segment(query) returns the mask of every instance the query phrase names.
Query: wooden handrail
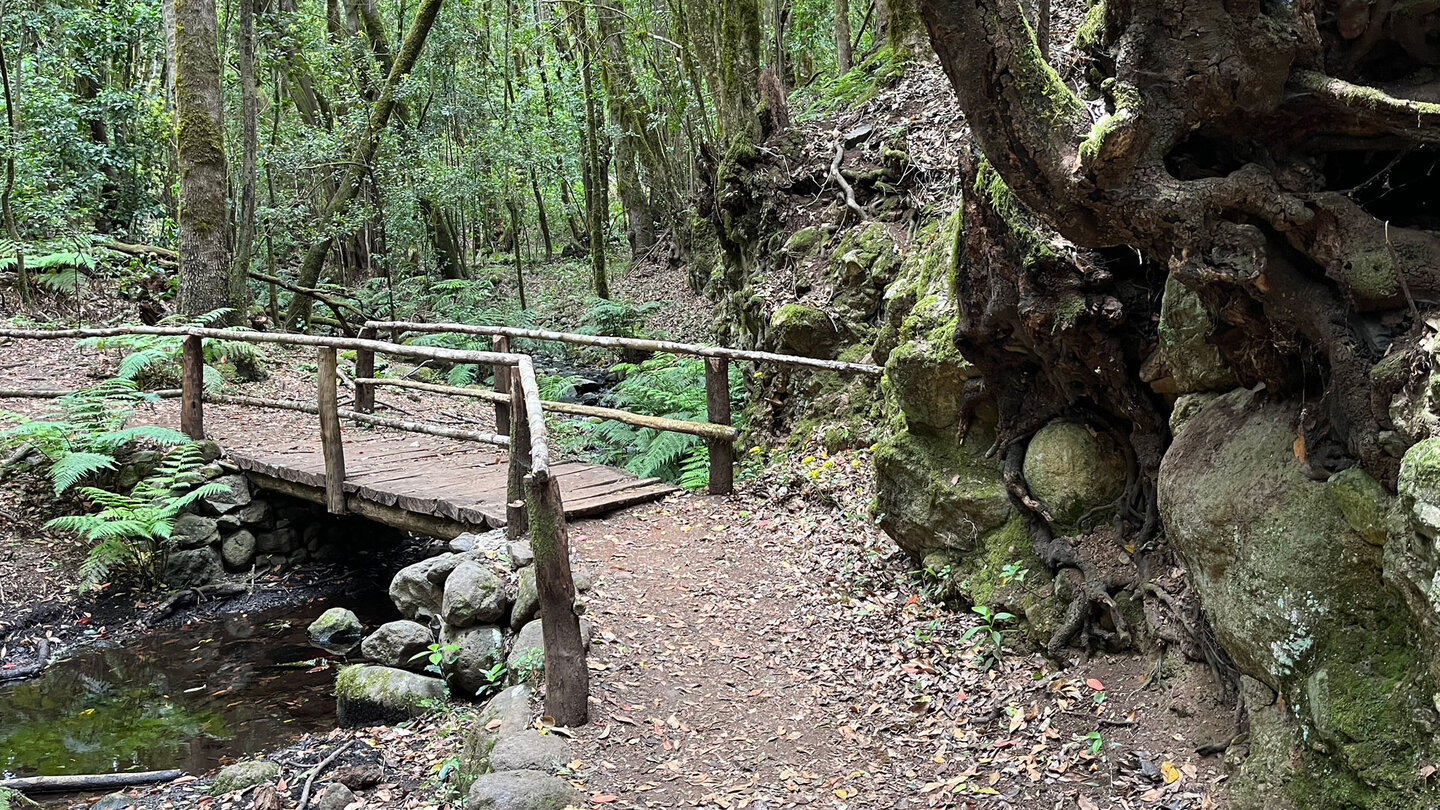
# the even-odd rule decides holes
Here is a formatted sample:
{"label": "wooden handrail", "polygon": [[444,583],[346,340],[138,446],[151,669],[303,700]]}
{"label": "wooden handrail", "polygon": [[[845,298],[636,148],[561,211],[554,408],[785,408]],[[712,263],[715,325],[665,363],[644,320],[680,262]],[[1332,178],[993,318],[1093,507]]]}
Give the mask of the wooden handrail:
{"label": "wooden handrail", "polygon": [[511,327],[452,323],[434,323],[391,321],[368,321],[365,326],[380,329],[428,333],[455,333],[554,341],[572,344],[616,348],[792,366],[840,372],[880,376],[885,372],[882,366],[774,353],[667,341],[613,336],[602,336]]}
{"label": "wooden handrail", "polygon": [[[636,426],[699,436],[705,438],[733,441],[739,438],[739,430],[719,423],[699,422],[638,414],[618,409],[564,402],[543,400],[539,403],[545,411],[569,415],[607,419]],[[354,383],[372,386],[383,385],[442,394],[474,398],[496,403],[510,403],[510,395],[486,389],[452,386],[398,378],[356,378]]]}
{"label": "wooden handrail", "polygon": [[338,336],[323,336],[286,333],[215,329],[200,327],[160,327],[135,326],[123,327],[47,330],[0,329],[0,337],[37,340],[106,338],[133,335],[184,337],[188,336],[245,342],[360,350],[369,350],[376,353],[469,364],[517,365],[522,355],[483,351],[421,346]]}

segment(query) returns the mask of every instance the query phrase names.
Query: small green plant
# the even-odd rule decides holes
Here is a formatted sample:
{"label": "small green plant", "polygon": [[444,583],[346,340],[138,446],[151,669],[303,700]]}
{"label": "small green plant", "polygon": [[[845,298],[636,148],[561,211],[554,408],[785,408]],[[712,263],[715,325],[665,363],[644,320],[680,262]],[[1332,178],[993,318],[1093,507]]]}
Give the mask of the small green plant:
{"label": "small green plant", "polygon": [[981,656],[992,662],[999,659],[1002,651],[1004,632],[999,626],[1002,622],[1014,619],[1014,615],[1007,612],[997,612],[985,605],[975,605],[970,610],[980,616],[981,622],[964,633],[961,641],[968,641],[978,636],[982,649]]}
{"label": "small green plant", "polygon": [[1029,572],[1027,568],[1022,567],[1020,563],[1016,562],[1006,563],[1002,568],[999,583],[1002,587],[1012,581],[1023,584]]}
{"label": "small green plant", "polygon": [[413,655],[411,661],[426,659],[425,671],[439,677],[444,677],[443,668],[455,661],[461,648],[459,644],[449,644],[431,643],[427,649]]}
{"label": "small green plant", "polygon": [[538,649],[530,649],[523,653],[510,668],[510,673],[516,683],[536,683],[544,667],[544,658],[543,651]]}
{"label": "small green plant", "polygon": [[126,495],[94,487],[82,487],[79,491],[84,499],[101,508],[96,512],[58,517],[48,522],[46,528],[77,534],[94,543],[79,570],[80,588],[85,590],[100,584],[122,569],[132,572],[146,588],[161,582],[171,545],[170,538],[176,520],[184,509],[198,500],[219,495],[227,491],[226,485],[212,482],[196,485],[201,478],[197,470],[205,463],[199,444],[189,443],[172,448],[163,458],[153,473],[143,479]]}
{"label": "small green plant", "polygon": [[1099,753],[1103,747],[1104,742],[1101,734],[1098,730],[1094,730],[1085,735],[1084,739],[1086,742],[1086,749],[1093,755]]}

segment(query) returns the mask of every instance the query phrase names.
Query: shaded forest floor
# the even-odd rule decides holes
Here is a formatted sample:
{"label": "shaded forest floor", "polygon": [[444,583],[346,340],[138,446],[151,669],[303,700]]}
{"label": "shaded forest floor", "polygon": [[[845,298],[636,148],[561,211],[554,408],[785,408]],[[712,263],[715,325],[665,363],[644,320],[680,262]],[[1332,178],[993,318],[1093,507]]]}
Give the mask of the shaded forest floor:
{"label": "shaded forest floor", "polygon": [[[1223,765],[1192,750],[1232,735],[1229,709],[1219,706],[1204,668],[1168,657],[1148,689],[1141,684],[1158,662],[1154,655],[1102,656],[1062,673],[1009,639],[997,665],[982,667],[974,644],[960,639],[975,617],[930,601],[907,562],[863,514],[869,495],[866,451],[777,461],[730,500],[689,495],[572,526],[572,544],[597,583],[587,610],[598,631],[591,655],[592,724],[578,731],[568,776],[588,804],[620,807],[785,808],[1015,807],[1020,808],[1220,807]],[[460,807],[442,777],[458,752],[472,709],[461,708],[401,727],[368,729],[307,738],[269,757],[286,765],[282,808],[299,799],[299,775],[327,747],[352,735],[361,741],[336,766],[379,765],[380,779],[357,792],[365,808]],[[248,795],[204,799],[208,778],[132,792],[136,807],[250,807]]]}

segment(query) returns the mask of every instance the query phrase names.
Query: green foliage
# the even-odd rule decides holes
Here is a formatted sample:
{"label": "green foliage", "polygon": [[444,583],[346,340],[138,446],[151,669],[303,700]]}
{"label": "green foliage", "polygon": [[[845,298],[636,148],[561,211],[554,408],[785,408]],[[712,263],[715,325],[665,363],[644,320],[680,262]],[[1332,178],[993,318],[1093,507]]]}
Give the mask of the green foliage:
{"label": "green foliage", "polygon": [[644,329],[644,320],[664,306],[663,301],[651,301],[637,305],[624,299],[605,299],[593,297],[587,300],[587,310],[577,331],[583,334],[638,338],[651,338],[657,336]]}
{"label": "green foliage", "polygon": [[[692,435],[632,426],[614,420],[581,422],[579,444],[598,461],[622,467],[640,477],[657,477],[691,488],[704,487],[708,477],[708,450],[703,439]],[[606,405],[636,413],[693,421],[707,421],[707,410],[703,359],[662,355],[638,364],[623,363],[613,367],[626,376],[608,395]],[[742,396],[737,381],[732,381],[732,401]]]}
{"label": "green foliage", "polygon": [[443,677],[443,667],[455,661],[461,648],[459,644],[447,644],[431,643],[425,650],[413,655],[410,660],[414,661],[423,659],[427,661],[425,671],[437,677]]}
{"label": "green foliage", "polygon": [[127,495],[93,487],[81,487],[80,494],[99,511],[59,517],[47,522],[46,528],[76,534],[94,543],[78,572],[81,590],[96,586],[123,570],[135,576],[143,586],[151,586],[161,581],[174,523],[185,508],[198,500],[222,494],[226,491],[225,485],[212,482],[195,486],[196,471],[205,464],[199,446],[192,443],[171,448],[155,471],[143,479]]}
{"label": "green foliage", "polygon": [[111,379],[72,393],[58,399],[52,412],[42,419],[30,419],[18,414],[0,412],[0,418],[7,418],[19,424],[0,432],[0,447],[13,447],[27,443],[44,455],[48,463],[47,470],[58,496],[77,483],[102,471],[116,469],[117,455],[122,449],[137,443],[146,443],[164,447],[179,445],[190,440],[178,431],[156,426],[124,427],[135,405],[154,400],[153,396],[139,392],[132,380]]}
{"label": "green foliage", "polygon": [[981,648],[980,657],[987,665],[998,660],[1002,653],[1004,633],[1008,631],[1000,629],[999,625],[1004,622],[1015,619],[1014,615],[1007,612],[997,612],[985,605],[974,605],[972,611],[980,616],[980,623],[966,631],[962,637],[962,641],[968,641],[978,636]]}
{"label": "green foliage", "polygon": [[[81,346],[98,350],[116,348],[127,350],[117,370],[117,377],[142,386],[153,383],[177,383],[181,373],[184,337],[174,336],[133,334],[102,338],[91,338],[80,341]],[[202,345],[204,387],[208,391],[218,390],[224,381],[227,366],[243,379],[254,379],[261,376],[266,356],[256,345],[239,340],[203,338]],[[231,311],[223,308],[189,319],[175,317],[164,319],[162,325],[224,328],[228,331],[250,331],[241,327],[223,327],[223,320]]]}

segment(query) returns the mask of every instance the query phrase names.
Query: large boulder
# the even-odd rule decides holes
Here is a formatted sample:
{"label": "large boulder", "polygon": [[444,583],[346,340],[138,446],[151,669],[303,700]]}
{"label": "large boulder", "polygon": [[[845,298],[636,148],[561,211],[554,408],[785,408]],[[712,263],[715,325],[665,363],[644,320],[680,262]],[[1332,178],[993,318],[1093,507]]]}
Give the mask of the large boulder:
{"label": "large boulder", "polygon": [[479,693],[496,683],[500,674],[497,667],[503,660],[504,651],[501,628],[494,626],[479,626],[464,628],[445,626],[442,630],[440,642],[443,648],[453,645],[459,648],[449,653],[442,667],[452,686],[462,692],[473,695]]}
{"label": "large boulder", "polygon": [[1023,470],[1030,492],[1042,503],[1055,521],[1064,526],[1074,525],[1086,513],[1116,500],[1124,490],[1127,475],[1125,460],[1110,438],[1081,423],[1069,421],[1053,421],[1035,433],[1026,448]]}
{"label": "large boulder", "polygon": [[212,782],[211,792],[215,794],[224,794],[245,789],[277,779],[281,774],[281,766],[277,763],[261,760],[255,760],[235,763],[221,769]]}
{"label": "large boulder", "polygon": [[565,739],[557,734],[545,733],[533,728],[527,728],[511,734],[501,734],[490,752],[489,765],[492,772],[527,770],[553,772],[573,759],[572,749]]}
{"label": "large boulder", "polygon": [[539,613],[540,607],[535,568],[531,566],[520,570],[517,576],[517,585],[516,596],[512,609],[510,623],[512,630],[518,631],[527,623],[534,619]]}
{"label": "large boulder", "polygon": [[361,651],[364,656],[380,665],[422,672],[428,663],[424,657],[416,658],[416,656],[427,652],[435,641],[434,635],[428,627],[412,621],[400,620],[383,624],[361,642]]}
{"label": "large boulder", "polygon": [[507,606],[506,583],[485,565],[467,560],[457,565],[444,582],[440,616],[446,624],[457,627],[466,627],[478,624],[499,622],[504,616]]}
{"label": "large boulder", "polygon": [[216,494],[204,499],[202,503],[206,511],[215,515],[225,514],[237,508],[246,506],[251,502],[252,497],[248,482],[244,474],[232,474],[216,478],[213,482],[221,485],[225,488]]}
{"label": "large boulder", "polygon": [[222,561],[228,571],[237,572],[249,569],[253,563],[257,552],[257,541],[252,532],[242,529],[231,534],[224,539],[221,545],[221,551]]}
{"label": "large boulder", "polygon": [[521,770],[487,774],[475,779],[470,788],[464,806],[466,810],[562,810],[572,804],[578,804],[580,800],[573,789],[565,781],[544,772],[533,770]]}
{"label": "large boulder", "polygon": [[913,431],[953,432],[962,415],[961,403],[967,381],[979,378],[979,371],[960,356],[953,344],[954,337],[952,324],[934,330],[931,334],[901,343],[889,354],[885,366],[885,379],[909,429]]}
{"label": "large boulder", "polygon": [[401,569],[392,579],[389,589],[389,596],[401,614],[406,618],[425,622],[439,615],[443,599],[443,587],[445,579],[459,561],[455,554],[448,553],[421,561]]}
{"label": "large boulder", "polygon": [[[1238,808],[1430,807],[1419,794],[1415,763],[1433,757],[1430,679],[1412,644],[1412,619],[1399,595],[1382,578],[1382,551],[1367,540],[1366,520],[1351,521],[1384,506],[1355,503],[1364,488],[1311,480],[1293,449],[1301,407],[1299,402],[1274,402],[1242,389],[1217,399],[1193,417],[1165,454],[1158,481],[1159,507],[1171,544],[1184,562],[1218,639],[1242,674],[1273,695],[1252,708],[1278,703],[1286,710],[1260,715],[1266,722],[1254,736],[1267,742],[1243,768],[1233,795],[1262,797],[1237,803]],[[1284,784],[1284,793],[1254,789],[1259,782]]]}
{"label": "large boulder", "polygon": [[186,550],[201,548],[218,542],[220,537],[217,520],[190,513],[180,514],[172,526],[170,537],[171,543],[177,548]]}
{"label": "large boulder", "polygon": [[441,680],[394,668],[368,665],[353,665],[342,668],[337,676],[335,686],[337,718],[341,726],[356,726],[374,723],[395,723],[421,716],[429,711],[431,705],[445,699],[445,685]]}
{"label": "large boulder", "polygon": [[778,346],[786,352],[807,357],[834,359],[843,343],[843,335],[835,320],[817,308],[801,304],[791,303],[780,307],[771,315],[770,330]]}
{"label": "large boulder", "polygon": [[1004,527],[1013,510],[997,461],[984,457],[984,451],[994,439],[988,425],[976,425],[961,444],[953,436],[903,431],[882,441],[875,450],[876,490],[875,512],[881,527],[904,550],[918,561],[934,550],[966,552],[975,548],[983,536]]}
{"label": "large boulder", "polygon": [[164,584],[172,589],[180,589],[205,585],[223,576],[223,568],[219,553],[213,548],[207,546],[195,549],[171,551],[167,556],[163,577]]}
{"label": "large boulder", "polygon": [[356,614],[345,608],[336,607],[328,609],[308,626],[307,633],[312,644],[323,649],[340,654],[347,653],[360,643],[363,637],[363,626]]}

